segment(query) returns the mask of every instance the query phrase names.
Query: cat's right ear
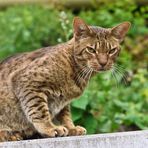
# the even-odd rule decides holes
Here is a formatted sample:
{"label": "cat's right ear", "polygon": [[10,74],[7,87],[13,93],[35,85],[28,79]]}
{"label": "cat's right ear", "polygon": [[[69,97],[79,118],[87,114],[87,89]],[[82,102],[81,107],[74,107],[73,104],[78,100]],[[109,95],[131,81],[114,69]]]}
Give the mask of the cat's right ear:
{"label": "cat's right ear", "polygon": [[83,20],[78,17],[75,17],[73,21],[73,25],[74,35],[75,39],[79,39],[83,37],[88,36],[91,32],[90,28],[88,26]]}
{"label": "cat's right ear", "polygon": [[111,29],[111,34],[121,42],[122,42],[131,25],[131,23],[129,22],[124,22],[116,26]]}

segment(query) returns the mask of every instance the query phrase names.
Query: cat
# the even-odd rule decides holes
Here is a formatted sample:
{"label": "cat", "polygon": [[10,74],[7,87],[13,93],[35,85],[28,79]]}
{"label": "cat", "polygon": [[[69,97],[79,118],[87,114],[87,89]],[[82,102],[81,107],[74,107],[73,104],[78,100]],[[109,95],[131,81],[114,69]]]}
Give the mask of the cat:
{"label": "cat", "polygon": [[[101,71],[111,70],[119,54],[120,50],[120,45],[130,27],[130,22],[124,22],[112,28],[106,28],[91,26],[87,25],[81,18],[75,17],[73,21],[73,35],[72,39],[65,43],[54,46],[42,48],[35,51],[19,54],[7,58],[0,63],[0,141],[10,141],[21,140],[38,132],[42,137],[73,136],[86,134],[86,129],[80,126],[75,126],[71,118],[70,107],[70,103],[74,98],[78,98],[83,92],[90,78]],[[57,124],[54,122],[55,118],[58,122]]]}

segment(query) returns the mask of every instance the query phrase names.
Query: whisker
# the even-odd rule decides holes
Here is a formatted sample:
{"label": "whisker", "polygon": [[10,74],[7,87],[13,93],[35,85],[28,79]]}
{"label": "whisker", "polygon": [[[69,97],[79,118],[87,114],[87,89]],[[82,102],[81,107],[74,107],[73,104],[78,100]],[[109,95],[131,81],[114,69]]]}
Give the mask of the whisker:
{"label": "whisker", "polygon": [[121,65],[117,63],[116,62],[115,67],[119,68],[124,71],[126,71],[124,67]]}
{"label": "whisker", "polygon": [[76,83],[78,84],[80,82],[81,78],[83,78],[86,73],[87,73],[89,69],[86,67],[84,68],[80,71],[76,77]]}
{"label": "whisker", "polygon": [[111,72],[111,73],[116,83],[116,85],[117,89],[119,85],[118,80],[118,79],[115,74],[116,74],[113,68]]}
{"label": "whisker", "polygon": [[88,77],[88,84],[91,77],[93,70],[92,68],[90,71],[90,73]]}
{"label": "whisker", "polygon": [[86,79],[89,74],[90,70],[89,68],[84,78],[86,81]]}
{"label": "whisker", "polygon": [[[80,81],[79,80],[83,74],[83,73],[88,69],[84,68],[82,70],[75,73],[76,77],[75,78],[76,83]],[[77,75],[77,73],[78,73],[78,74]]]}
{"label": "whisker", "polygon": [[125,80],[127,80],[127,76],[125,74],[126,71],[119,68],[120,67],[115,67],[116,74],[117,72],[118,74],[121,78],[122,79],[123,79],[124,84],[127,85],[127,81]]}

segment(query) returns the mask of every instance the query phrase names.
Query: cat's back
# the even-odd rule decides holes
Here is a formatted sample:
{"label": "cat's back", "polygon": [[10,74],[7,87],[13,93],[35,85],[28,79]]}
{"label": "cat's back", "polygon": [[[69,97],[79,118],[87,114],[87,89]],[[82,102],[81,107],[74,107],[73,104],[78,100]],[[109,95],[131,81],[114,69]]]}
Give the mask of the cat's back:
{"label": "cat's back", "polygon": [[18,71],[19,71],[25,68],[29,65],[35,60],[39,58],[40,58],[46,54],[45,51],[50,50],[50,47],[46,47],[44,51],[43,47],[42,49],[38,49],[34,51],[30,52],[21,53],[10,56],[6,58],[0,62],[0,80],[4,80],[8,78],[10,74],[15,72]]}
{"label": "cat's back", "polygon": [[[44,50],[44,48],[35,50],[36,51],[21,53],[17,54],[6,58],[0,62],[0,94],[0,103],[5,103],[5,101],[9,102],[9,99],[6,98],[15,98],[13,93],[12,88],[11,82],[13,77],[15,77],[24,69],[25,69],[31,65],[33,65],[33,63],[35,60],[39,60],[48,52],[46,51],[50,52],[50,47],[46,47]],[[12,104],[12,101],[11,102]]]}
{"label": "cat's back", "polygon": [[48,58],[52,64],[51,56],[53,60],[58,54],[59,57],[59,50],[60,50],[64,47],[63,44],[58,44],[60,45],[46,47],[42,48],[29,52],[22,53],[16,54],[12,56],[6,58],[0,62],[0,86],[4,85],[1,83],[8,80],[10,76],[15,75],[15,73],[18,73],[24,69],[30,66],[30,65],[34,65],[35,67],[35,61],[41,61],[45,58],[43,57],[48,57]]}

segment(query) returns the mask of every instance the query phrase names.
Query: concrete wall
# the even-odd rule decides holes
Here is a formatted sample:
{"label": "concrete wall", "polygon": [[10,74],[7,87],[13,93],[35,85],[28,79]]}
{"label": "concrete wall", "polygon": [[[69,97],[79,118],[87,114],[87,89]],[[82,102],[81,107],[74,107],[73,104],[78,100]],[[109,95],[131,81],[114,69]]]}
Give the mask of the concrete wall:
{"label": "concrete wall", "polygon": [[0,143],[0,148],[148,148],[148,130],[143,131],[125,132],[118,133],[104,134],[89,135],[83,136],[69,137],[51,138],[44,139],[30,140],[14,142],[8,142]]}

